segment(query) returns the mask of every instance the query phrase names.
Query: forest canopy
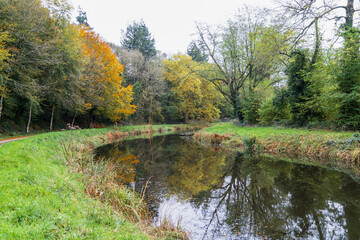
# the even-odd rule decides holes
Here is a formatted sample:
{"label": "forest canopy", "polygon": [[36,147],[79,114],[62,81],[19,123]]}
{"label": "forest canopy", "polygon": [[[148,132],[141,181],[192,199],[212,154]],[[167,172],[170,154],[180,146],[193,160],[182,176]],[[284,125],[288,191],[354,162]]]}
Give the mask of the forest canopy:
{"label": "forest canopy", "polygon": [[143,20],[133,22],[124,29],[118,43],[108,43],[92,29],[85,11],[79,7],[75,23],[71,21],[71,5],[65,0],[56,1],[48,0],[1,0],[0,8],[0,130],[58,129],[63,128],[69,123],[87,127],[101,126],[112,123],[170,123],[196,121],[212,121],[225,118],[234,119],[243,124],[276,125],[353,129],[360,128],[360,35],[356,2],[349,0],[337,2],[333,1],[304,0],[298,1],[278,0],[276,9],[241,8],[236,15],[217,25],[196,23],[197,32],[185,52],[168,56],[155,48],[155,39]]}

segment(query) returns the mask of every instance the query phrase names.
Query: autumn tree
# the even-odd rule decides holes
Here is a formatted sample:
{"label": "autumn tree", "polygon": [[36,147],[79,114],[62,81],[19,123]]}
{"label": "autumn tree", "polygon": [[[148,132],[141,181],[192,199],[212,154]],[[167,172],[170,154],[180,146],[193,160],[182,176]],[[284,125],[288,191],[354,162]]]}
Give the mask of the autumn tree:
{"label": "autumn tree", "polygon": [[90,127],[92,127],[92,120],[94,113],[98,112],[106,116],[113,121],[117,121],[135,112],[136,106],[131,104],[133,97],[132,84],[125,87],[122,84],[122,79],[123,67],[118,61],[116,56],[112,51],[109,45],[97,34],[85,26],[81,31],[81,36],[84,43],[85,51],[88,57],[88,62],[85,70],[83,73],[83,79],[86,87],[83,91],[86,106],[90,111]]}
{"label": "autumn tree", "polygon": [[192,60],[190,56],[178,54],[173,57],[174,58],[164,60],[164,66],[165,70],[164,74],[164,78],[170,82],[171,82],[173,87],[171,89],[174,93],[178,101],[178,113],[184,117],[185,122],[191,119],[199,119],[212,120],[219,117],[219,110],[217,107],[219,98],[216,90],[212,84],[200,76],[200,72],[211,66],[203,64],[200,64],[193,60]]}
{"label": "autumn tree", "polygon": [[134,21],[131,25],[128,26],[125,32],[122,32],[122,36],[121,45],[124,49],[131,50],[139,50],[146,58],[150,58],[156,56],[157,51],[156,51],[154,38],[152,37],[147,27],[143,21],[138,22]]}

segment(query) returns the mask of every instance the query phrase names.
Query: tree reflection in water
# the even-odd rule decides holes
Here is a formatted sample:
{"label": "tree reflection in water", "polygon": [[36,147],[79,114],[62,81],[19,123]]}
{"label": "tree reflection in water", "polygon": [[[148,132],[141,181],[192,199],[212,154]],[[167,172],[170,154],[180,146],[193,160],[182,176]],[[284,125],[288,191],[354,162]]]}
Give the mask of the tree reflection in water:
{"label": "tree reflection in water", "polygon": [[[148,178],[153,177],[146,195],[151,196],[149,204],[155,218],[159,218],[159,212],[166,207],[170,209],[167,213],[173,219],[183,218],[182,224],[184,228],[191,231],[193,239],[255,239],[259,238],[284,239],[330,239],[334,238],[355,239],[360,239],[360,189],[359,184],[344,174],[338,172],[312,166],[301,165],[259,156],[253,156],[246,153],[234,153],[230,154],[211,148],[207,148],[185,140],[178,136],[154,137],[152,141],[141,139],[121,143],[114,148],[124,154],[133,154],[141,161],[136,166],[136,189],[140,192]],[[111,146],[103,148],[104,152],[111,151]]]}

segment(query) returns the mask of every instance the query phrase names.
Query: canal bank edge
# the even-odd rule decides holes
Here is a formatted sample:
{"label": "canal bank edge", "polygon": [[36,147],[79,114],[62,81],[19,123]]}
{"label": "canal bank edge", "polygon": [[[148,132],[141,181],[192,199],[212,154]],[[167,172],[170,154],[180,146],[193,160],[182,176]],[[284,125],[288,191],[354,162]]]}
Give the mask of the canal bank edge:
{"label": "canal bank edge", "polygon": [[[69,169],[73,169],[65,164],[61,152],[64,145],[73,142],[92,148],[116,140],[113,136],[127,133],[132,136],[138,135],[142,132],[149,132],[147,126],[129,126],[120,128],[92,129],[49,133],[37,135],[29,138],[7,143],[0,148],[0,173],[2,177],[0,188],[2,193],[1,198],[0,239],[56,239],[60,238],[97,239],[179,239],[179,236],[185,236],[184,232],[177,232],[168,225],[162,229],[154,228],[134,222],[132,218],[127,220],[125,215],[97,198],[88,197],[86,176],[82,173],[72,173]],[[160,134],[198,128],[193,125],[160,125],[153,126],[151,131]]]}
{"label": "canal bank edge", "polygon": [[244,151],[246,143],[249,139],[255,141],[255,149],[260,153],[279,157],[285,160],[290,161],[336,169],[349,174],[358,181],[360,180],[360,135],[355,132],[341,132],[318,130],[299,129],[291,128],[259,127],[243,127],[237,126],[231,123],[222,123],[197,131],[193,137],[196,141],[202,144],[208,144],[220,146],[227,149],[238,151]]}

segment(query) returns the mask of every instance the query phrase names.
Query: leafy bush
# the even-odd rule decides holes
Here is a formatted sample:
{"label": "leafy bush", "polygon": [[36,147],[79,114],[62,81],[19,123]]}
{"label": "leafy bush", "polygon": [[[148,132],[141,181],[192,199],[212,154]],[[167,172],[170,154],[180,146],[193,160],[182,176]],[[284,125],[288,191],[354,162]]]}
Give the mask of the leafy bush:
{"label": "leafy bush", "polygon": [[244,148],[246,153],[251,154],[253,154],[257,152],[258,148],[258,146],[257,141],[255,136],[253,137],[244,136],[242,140],[243,140]]}
{"label": "leafy bush", "polygon": [[276,97],[272,98],[274,99],[269,99],[264,102],[259,110],[260,118],[260,124],[263,125],[283,124],[287,124],[291,118],[290,107],[288,103],[282,105],[278,105],[274,104]]}
{"label": "leafy bush", "polygon": [[254,124],[258,123],[260,117],[259,112],[259,110],[261,106],[261,100],[259,96],[255,93],[254,92],[250,93],[248,97],[245,98],[242,105],[242,111],[244,118],[245,122],[249,124]]}

